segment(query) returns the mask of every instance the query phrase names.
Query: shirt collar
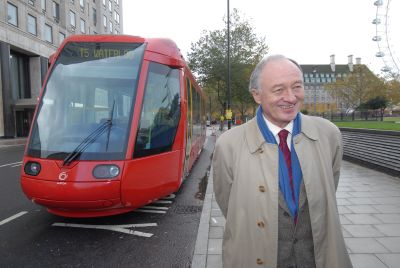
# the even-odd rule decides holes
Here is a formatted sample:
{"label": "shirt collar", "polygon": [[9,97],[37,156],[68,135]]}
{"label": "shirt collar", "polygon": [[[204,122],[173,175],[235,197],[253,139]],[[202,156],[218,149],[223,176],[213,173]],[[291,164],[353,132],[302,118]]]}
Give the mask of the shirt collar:
{"label": "shirt collar", "polygon": [[[267,119],[263,113],[263,117],[267,125],[269,130],[271,131],[275,138],[276,137],[277,137],[279,132],[282,130],[282,128],[279,127],[274,124]],[[293,131],[293,120],[292,120],[283,128],[284,129],[286,129],[291,135]]]}

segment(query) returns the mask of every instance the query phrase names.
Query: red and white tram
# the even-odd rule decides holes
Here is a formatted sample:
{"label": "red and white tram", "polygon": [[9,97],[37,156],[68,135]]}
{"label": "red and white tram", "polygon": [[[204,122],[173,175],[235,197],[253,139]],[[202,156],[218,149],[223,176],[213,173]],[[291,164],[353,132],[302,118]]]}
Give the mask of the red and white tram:
{"label": "red and white tram", "polygon": [[38,204],[47,207],[50,213],[68,217],[93,217],[117,214],[131,211],[178,190],[185,176],[200,153],[205,140],[205,96],[195,80],[175,43],[167,39],[148,39],[131,36],[84,35],[67,37],[54,55],[40,96],[25,152],[21,174],[22,189],[29,199]]}

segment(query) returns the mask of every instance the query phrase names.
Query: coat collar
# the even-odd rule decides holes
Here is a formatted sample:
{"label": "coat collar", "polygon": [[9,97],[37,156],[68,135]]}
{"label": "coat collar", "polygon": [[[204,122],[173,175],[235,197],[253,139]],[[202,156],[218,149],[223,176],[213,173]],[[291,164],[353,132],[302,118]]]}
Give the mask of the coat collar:
{"label": "coat collar", "polygon": [[[273,145],[266,142],[257,124],[256,118],[254,116],[247,124],[249,125],[245,129],[245,135],[246,139],[250,152],[250,153],[254,153],[262,149],[263,144]],[[315,141],[319,139],[319,135],[315,125],[311,116],[301,114],[301,133],[308,138]],[[303,135],[296,135],[294,142],[297,143],[300,141]]]}

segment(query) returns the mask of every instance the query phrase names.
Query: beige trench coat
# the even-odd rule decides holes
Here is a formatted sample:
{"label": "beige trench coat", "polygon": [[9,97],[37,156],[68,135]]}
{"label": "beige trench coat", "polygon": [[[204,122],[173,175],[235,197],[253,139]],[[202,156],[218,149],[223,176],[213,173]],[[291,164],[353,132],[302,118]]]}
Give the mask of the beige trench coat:
{"label": "beige trench coat", "polygon": [[[223,263],[225,268],[238,267],[266,267],[273,268],[277,267],[278,229],[278,145],[266,143],[259,129],[255,117],[247,123],[234,128],[224,133],[218,138],[215,148],[213,159],[213,170],[214,188],[216,199],[226,219],[226,223],[223,244]],[[336,189],[338,184],[342,154],[341,134],[337,127],[325,119],[301,115],[302,131],[294,140],[294,146],[302,168],[303,178],[308,200],[313,237],[316,268],[343,268],[352,267],[345,245],[338,214],[336,200]]]}

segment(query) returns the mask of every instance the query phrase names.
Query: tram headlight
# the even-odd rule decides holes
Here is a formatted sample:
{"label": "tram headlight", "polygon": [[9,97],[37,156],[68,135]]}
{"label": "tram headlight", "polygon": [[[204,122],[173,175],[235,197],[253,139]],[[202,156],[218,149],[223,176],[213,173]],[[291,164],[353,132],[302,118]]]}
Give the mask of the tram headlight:
{"label": "tram headlight", "polygon": [[26,163],[24,167],[24,172],[29,175],[36,176],[40,173],[41,169],[41,165],[39,163],[35,162],[32,162],[30,161]]}
{"label": "tram headlight", "polygon": [[120,170],[118,166],[114,165],[110,165],[106,164],[107,165],[97,165],[93,170],[93,175],[95,178],[102,179],[106,179],[115,177],[119,175],[120,174]]}

